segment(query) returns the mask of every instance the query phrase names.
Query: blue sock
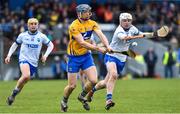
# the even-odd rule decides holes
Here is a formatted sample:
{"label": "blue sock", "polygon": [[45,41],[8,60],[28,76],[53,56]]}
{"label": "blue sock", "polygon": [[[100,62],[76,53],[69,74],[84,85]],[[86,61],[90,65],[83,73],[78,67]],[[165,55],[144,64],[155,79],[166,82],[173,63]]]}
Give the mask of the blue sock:
{"label": "blue sock", "polygon": [[63,95],[63,100],[66,104],[68,101],[68,97],[64,97]]}
{"label": "blue sock", "polygon": [[12,96],[14,97],[21,91],[19,89],[15,88],[12,92]]}
{"label": "blue sock", "polygon": [[81,91],[81,96],[85,97],[87,95],[87,91],[83,89],[82,93]]}
{"label": "blue sock", "polygon": [[108,100],[112,99],[112,94],[107,94],[106,96],[106,100]]}
{"label": "blue sock", "polygon": [[94,86],[92,90],[93,92],[93,94],[96,90],[96,89]]}

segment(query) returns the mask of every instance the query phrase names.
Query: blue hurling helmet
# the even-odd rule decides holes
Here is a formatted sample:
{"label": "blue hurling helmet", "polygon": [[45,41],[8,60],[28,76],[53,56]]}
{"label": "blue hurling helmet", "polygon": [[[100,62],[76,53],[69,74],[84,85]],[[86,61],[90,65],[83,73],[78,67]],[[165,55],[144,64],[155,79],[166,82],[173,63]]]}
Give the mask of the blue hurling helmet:
{"label": "blue hurling helmet", "polygon": [[87,4],[81,4],[76,7],[76,12],[79,13],[83,13],[91,10],[91,7]]}
{"label": "blue hurling helmet", "polygon": [[[88,19],[90,18],[92,14],[91,11],[91,7],[87,4],[81,4],[76,7],[76,11],[78,15],[78,18],[84,21],[90,20]],[[82,13],[86,13],[87,11],[89,14],[89,16],[86,15],[86,17],[81,16],[84,14]]]}

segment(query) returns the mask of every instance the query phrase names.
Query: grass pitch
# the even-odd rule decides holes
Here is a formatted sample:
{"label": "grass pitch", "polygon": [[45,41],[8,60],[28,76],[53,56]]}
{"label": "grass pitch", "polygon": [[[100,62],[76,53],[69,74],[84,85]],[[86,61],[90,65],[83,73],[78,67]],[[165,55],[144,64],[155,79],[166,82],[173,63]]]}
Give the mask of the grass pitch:
{"label": "grass pitch", "polygon": [[[104,107],[105,105],[105,96],[106,92],[105,89],[96,92],[92,103],[90,103],[91,111],[85,111],[80,102],[76,99],[81,90],[81,86],[79,82],[77,87],[70,97],[68,105],[69,105],[68,113],[73,113],[113,113],[180,113],[180,79],[163,79],[159,80],[151,79],[138,79],[136,80],[118,80],[116,84],[115,90],[113,96],[113,100],[115,101],[116,105],[107,112]],[[60,100],[62,97],[64,88],[68,81],[59,80],[55,80],[43,81],[32,80],[25,86],[23,90],[16,98],[16,100],[12,106],[8,106],[6,103],[6,99],[10,94],[16,83],[16,81],[6,82],[0,82],[0,113],[60,113],[59,104]]]}

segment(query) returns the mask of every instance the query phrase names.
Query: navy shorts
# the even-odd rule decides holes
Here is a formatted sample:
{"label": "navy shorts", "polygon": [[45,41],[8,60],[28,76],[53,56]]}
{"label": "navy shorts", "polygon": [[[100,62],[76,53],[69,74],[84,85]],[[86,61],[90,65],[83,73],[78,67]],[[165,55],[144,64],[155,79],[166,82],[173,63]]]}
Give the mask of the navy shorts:
{"label": "navy shorts", "polygon": [[118,74],[120,74],[123,69],[125,65],[125,62],[122,62],[118,59],[117,58],[106,54],[104,60],[105,63],[110,62],[114,62],[116,65]]}
{"label": "navy shorts", "polygon": [[19,61],[19,66],[21,64],[28,63],[30,68],[30,76],[32,77],[37,71],[37,67],[35,67],[32,65],[27,61]]}
{"label": "navy shorts", "polygon": [[80,69],[83,70],[84,70],[92,66],[95,66],[91,53],[86,53],[86,54],[78,56],[74,56],[68,55],[68,56],[67,71],[71,73],[78,73]]}

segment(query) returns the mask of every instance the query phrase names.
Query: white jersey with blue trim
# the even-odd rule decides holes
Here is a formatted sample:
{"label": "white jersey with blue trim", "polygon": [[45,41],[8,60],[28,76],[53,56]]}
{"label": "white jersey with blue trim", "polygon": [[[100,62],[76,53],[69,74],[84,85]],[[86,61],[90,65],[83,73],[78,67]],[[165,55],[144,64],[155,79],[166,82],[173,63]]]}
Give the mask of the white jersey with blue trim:
{"label": "white jersey with blue trim", "polygon": [[19,45],[21,45],[19,55],[19,62],[23,61],[27,61],[31,64],[36,67],[38,66],[38,62],[40,54],[41,48],[42,48],[42,44],[44,44],[48,45],[50,41],[45,34],[41,33],[42,32],[38,31],[34,34],[32,34],[27,31],[25,32],[24,32],[20,34],[19,35],[16,40],[16,43]]}
{"label": "white jersey with blue trim", "polygon": [[[130,44],[130,40],[124,40],[122,39],[126,36],[132,36],[140,34],[141,34],[143,33],[139,31],[135,26],[131,25],[131,27],[127,30],[125,30],[119,25],[116,29],[113,36],[112,40],[110,44],[110,47],[114,50],[123,52],[121,51],[128,51]],[[109,54],[108,52],[108,55],[113,56],[117,58],[122,62],[125,62],[127,57],[128,56],[119,53],[115,53]]]}

